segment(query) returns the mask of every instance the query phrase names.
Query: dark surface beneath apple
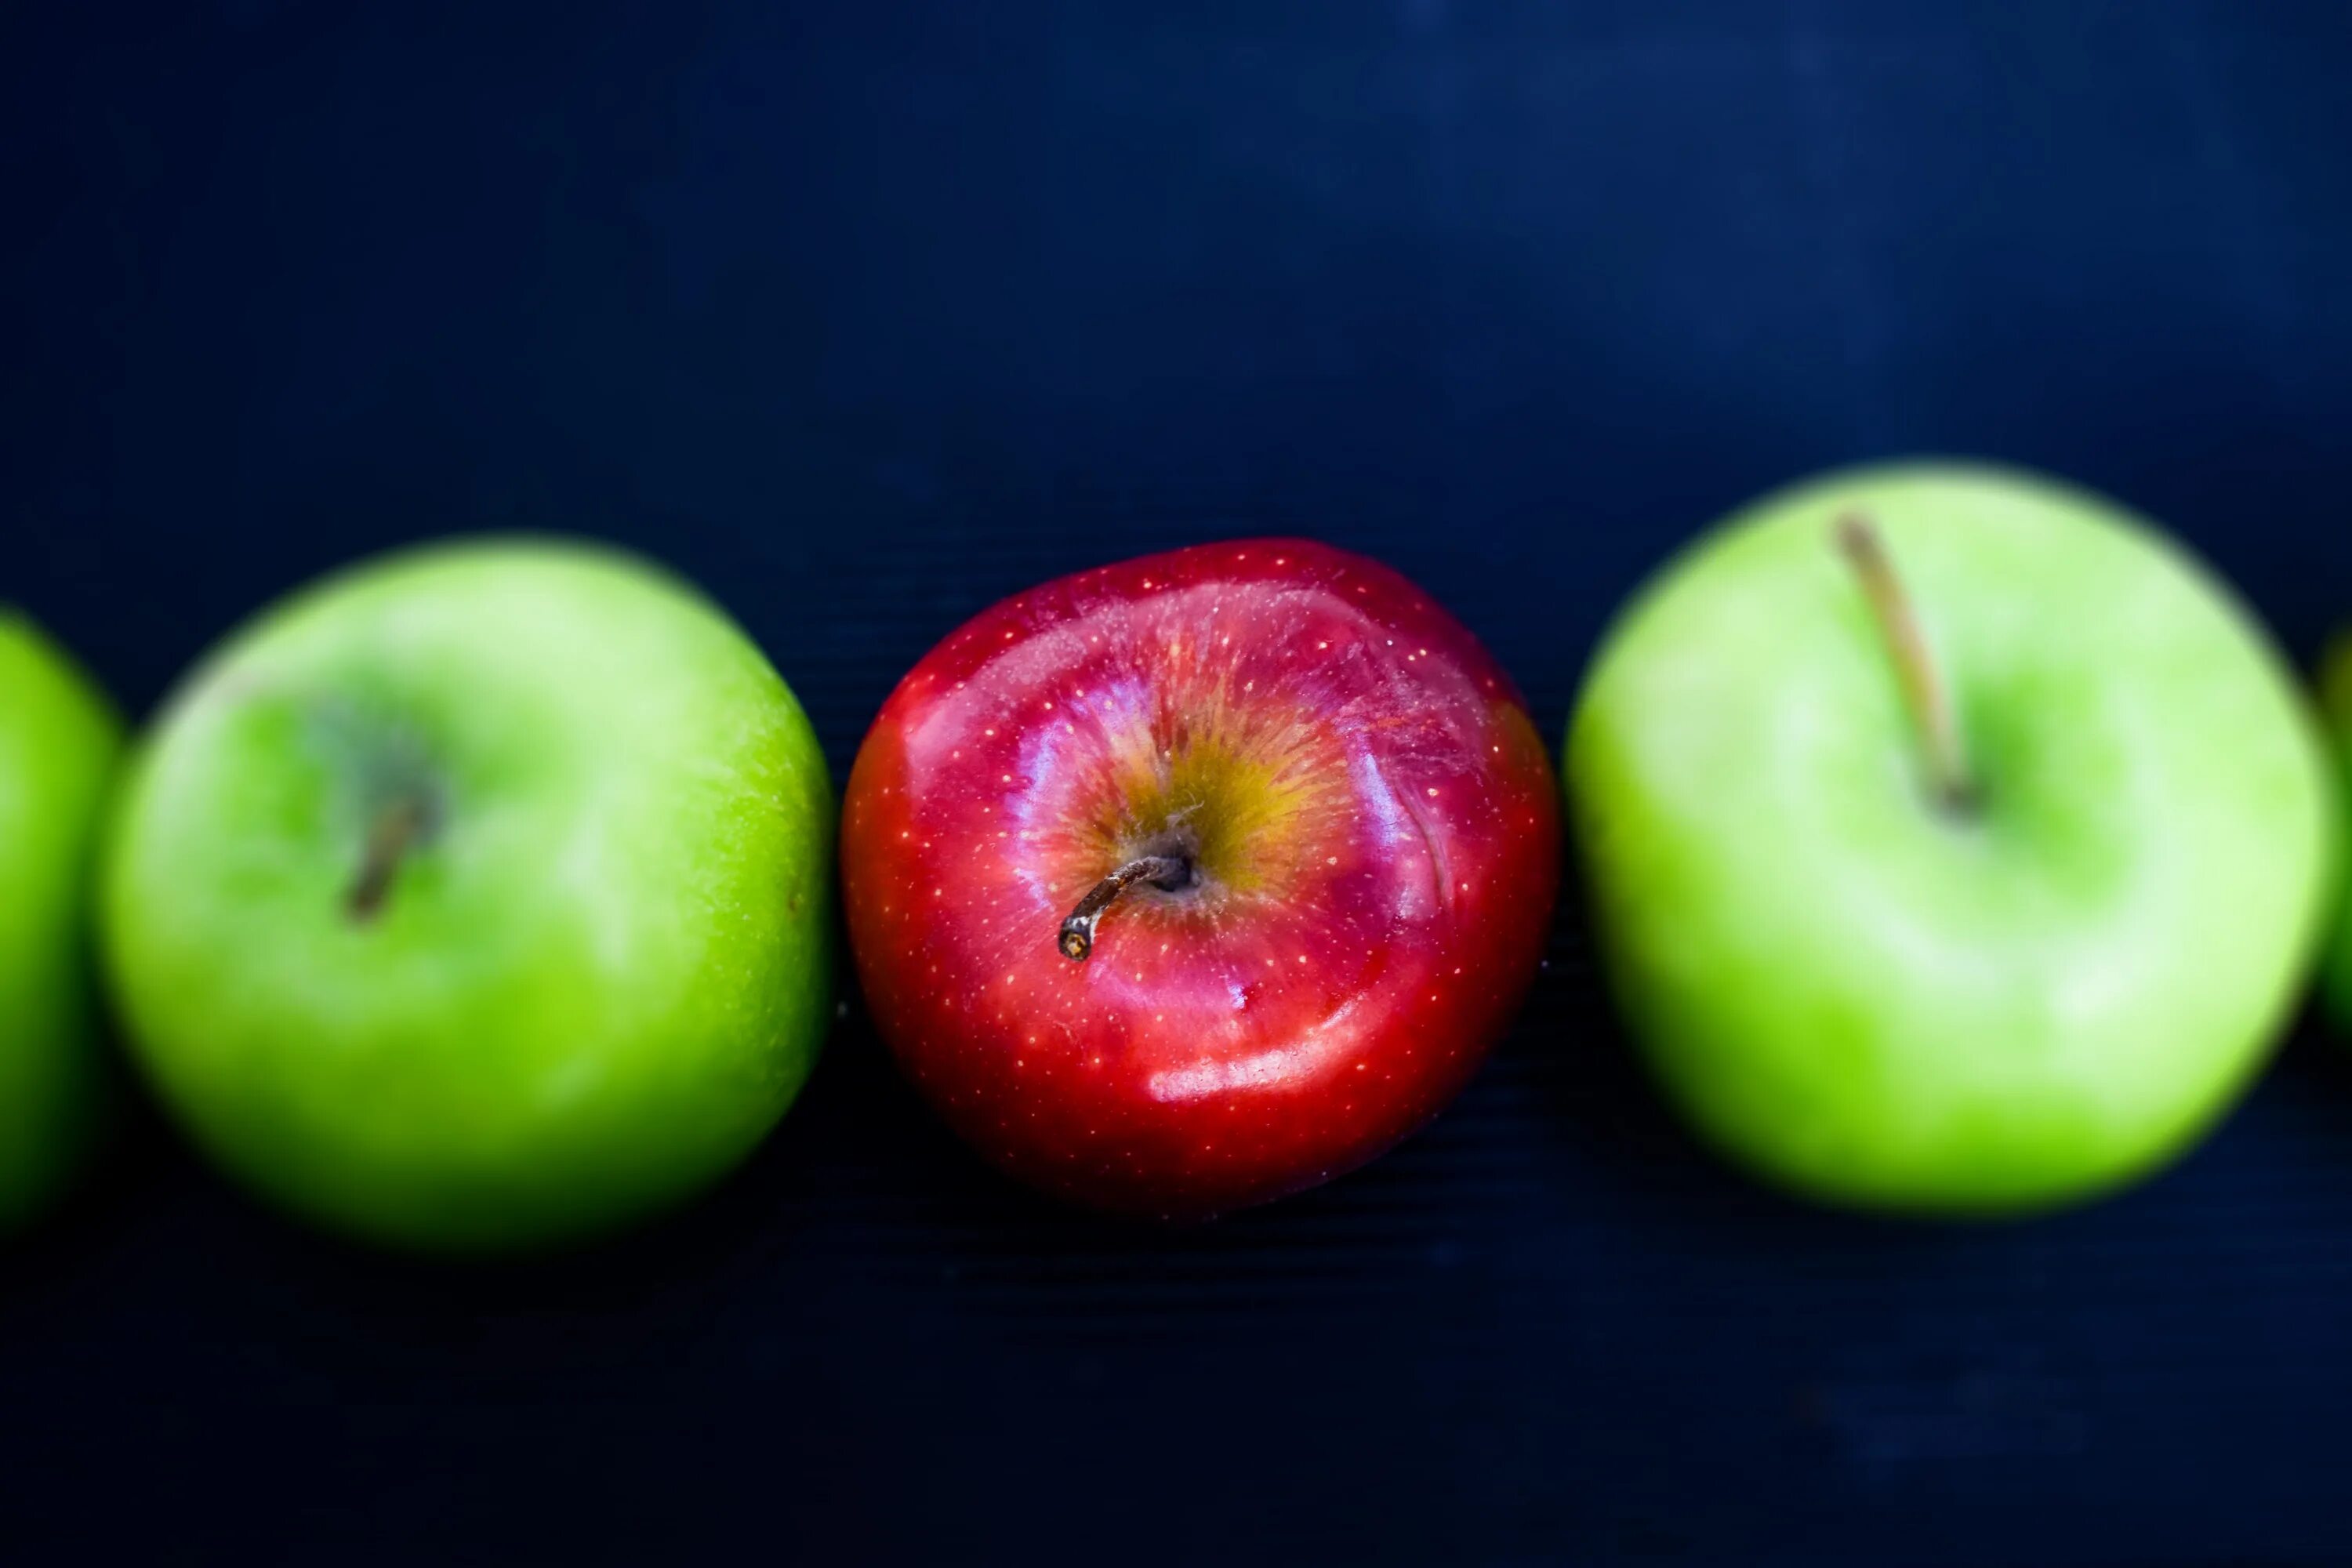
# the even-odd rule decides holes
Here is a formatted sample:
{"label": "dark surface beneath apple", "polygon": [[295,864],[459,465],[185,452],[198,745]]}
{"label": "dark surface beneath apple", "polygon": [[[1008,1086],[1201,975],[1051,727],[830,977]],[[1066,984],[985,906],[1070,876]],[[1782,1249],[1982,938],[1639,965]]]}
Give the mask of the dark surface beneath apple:
{"label": "dark surface beneath apple", "polygon": [[[1,582],[139,712],[236,616],[320,569],[414,537],[472,529],[567,530],[644,547],[711,588],[797,687],[839,776],[894,679],[967,615],[1053,574],[1209,537],[1305,533],[1385,559],[1433,591],[1513,670],[1554,741],[1606,615],[1661,556],[1743,498],[1824,465],[1926,449],[2051,468],[2165,520],[2226,572],[2306,665],[2352,598],[2352,13],[2335,4],[1359,4],[324,6],[228,0],[198,9],[26,5],[0,10]],[[2171,1564],[2352,1560],[2352,1064],[2315,1021],[2208,1145],[2142,1189],[2060,1218],[1987,1226],[1883,1223],[1806,1209],[1752,1186],[1697,1150],[1659,1106],[1603,1004],[1572,891],[1525,1016],[1451,1112],[1375,1165],[1306,1195],[1192,1230],[1143,1229],[1063,1211],[990,1174],[901,1086],[853,1003],[803,1101],[737,1180],[667,1224],[578,1258],[485,1269],[420,1266],[320,1242],[255,1208],[147,1125],[79,1205],[0,1263],[0,1558],[45,1562],[1198,1562]]]}

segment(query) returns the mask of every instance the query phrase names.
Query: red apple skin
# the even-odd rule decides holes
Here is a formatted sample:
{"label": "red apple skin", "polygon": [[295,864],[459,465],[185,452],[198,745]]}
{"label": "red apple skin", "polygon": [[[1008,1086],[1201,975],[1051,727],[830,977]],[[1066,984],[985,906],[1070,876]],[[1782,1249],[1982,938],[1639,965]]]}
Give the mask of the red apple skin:
{"label": "red apple skin", "polygon": [[[1550,764],[1521,698],[1475,637],[1412,584],[1377,563],[1310,542],[1255,540],[1201,546],[1081,573],[1004,600],[948,637],[908,674],[887,702],[857,758],[845,793],[842,858],[850,936],[869,1007],[908,1077],[964,1140],[1021,1181],[1089,1207],[1171,1218],[1201,1218],[1309,1187],[1368,1161],[1436,1114],[1463,1087],[1516,1010],[1539,964],[1558,885],[1560,834]],[[1195,862],[1196,884],[1179,891],[1133,886],[1102,915],[1090,958],[1076,963],[1056,946],[1060,922],[1097,881],[1134,857],[1174,847]]]}

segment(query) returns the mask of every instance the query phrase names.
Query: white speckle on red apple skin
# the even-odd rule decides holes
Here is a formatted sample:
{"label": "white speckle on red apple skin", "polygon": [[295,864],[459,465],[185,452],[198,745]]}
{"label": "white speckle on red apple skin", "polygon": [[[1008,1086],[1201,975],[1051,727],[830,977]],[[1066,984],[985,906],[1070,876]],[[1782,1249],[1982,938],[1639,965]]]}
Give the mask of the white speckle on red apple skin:
{"label": "white speckle on red apple skin", "polygon": [[[913,1081],[966,1140],[1018,1177],[1089,1205],[1153,1216],[1198,1217],[1282,1195],[1360,1164],[1435,1114],[1475,1069],[1536,974],[1557,889],[1560,829],[1549,760],[1515,690],[1470,634],[1387,567],[1319,544],[1286,539],[1199,547],[1066,577],[1001,603],[946,639],[893,692],[859,753],[845,795],[841,861],[853,946],[874,1016]],[[1133,886],[1101,916],[1091,957],[1074,963],[1055,944],[1059,923],[1095,884],[1129,860],[1174,846],[1195,862],[1197,885],[1178,892]]]}

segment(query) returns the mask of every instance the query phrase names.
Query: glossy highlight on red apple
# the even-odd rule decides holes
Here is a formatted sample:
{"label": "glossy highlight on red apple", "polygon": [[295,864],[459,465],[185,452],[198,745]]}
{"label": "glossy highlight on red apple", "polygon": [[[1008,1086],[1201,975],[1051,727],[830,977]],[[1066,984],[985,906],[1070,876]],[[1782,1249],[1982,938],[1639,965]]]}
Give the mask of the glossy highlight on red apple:
{"label": "glossy highlight on red apple", "polygon": [[910,1079],[964,1139],[1018,1179],[1087,1206],[1168,1217],[1202,1217],[1308,1187],[1368,1161],[1437,1113],[1465,1084],[1517,1008],[1538,965],[1559,881],[1559,820],[1547,752],[1511,682],[1469,633],[1412,584],[1380,563],[1310,542],[1256,540],[1201,546],[1081,573],[1007,599],[953,633],[908,674],[885,705],[856,763],[845,795],[841,857],[851,937],[868,1005]]}

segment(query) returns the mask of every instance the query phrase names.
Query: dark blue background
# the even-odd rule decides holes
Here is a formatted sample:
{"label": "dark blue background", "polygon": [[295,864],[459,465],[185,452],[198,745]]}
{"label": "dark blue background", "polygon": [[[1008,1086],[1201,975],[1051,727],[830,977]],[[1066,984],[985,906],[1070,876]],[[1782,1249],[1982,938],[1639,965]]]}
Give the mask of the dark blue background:
{"label": "dark blue background", "polygon": [[[243,0],[187,11],[27,4],[0,8],[0,589],[47,619],[136,710],[238,615],[327,565],[423,533],[527,526],[629,540],[709,584],[796,684],[839,771],[894,678],[962,616],[1051,573],[1210,535],[1293,530],[1379,553],[1430,586],[1491,643],[1556,735],[1602,618],[1665,550],[1748,494],[1824,464],[1927,448],[2048,465],[2168,521],[2231,574],[2305,661],[2352,602],[2352,13],[2339,4],[1346,3],[333,5]],[[636,1240],[555,1265],[467,1272],[361,1257],[281,1226],[152,1133],[76,1215],[0,1263],[0,1552],[11,1563],[153,1552],[304,1563],[789,1561],[2274,1563],[2352,1561],[2352,1073],[2314,1028],[2214,1142],[2165,1179],[2091,1212],[2006,1228],[1900,1226],[1804,1211],[1750,1188],[1698,1153],[1657,1108],[1603,1012],[1573,916],[1521,1025],[1449,1116],[1365,1173],[1199,1232],[1141,1233],[1062,1213],[998,1183],[930,1124],[853,1023],[772,1145],[714,1200]]]}

